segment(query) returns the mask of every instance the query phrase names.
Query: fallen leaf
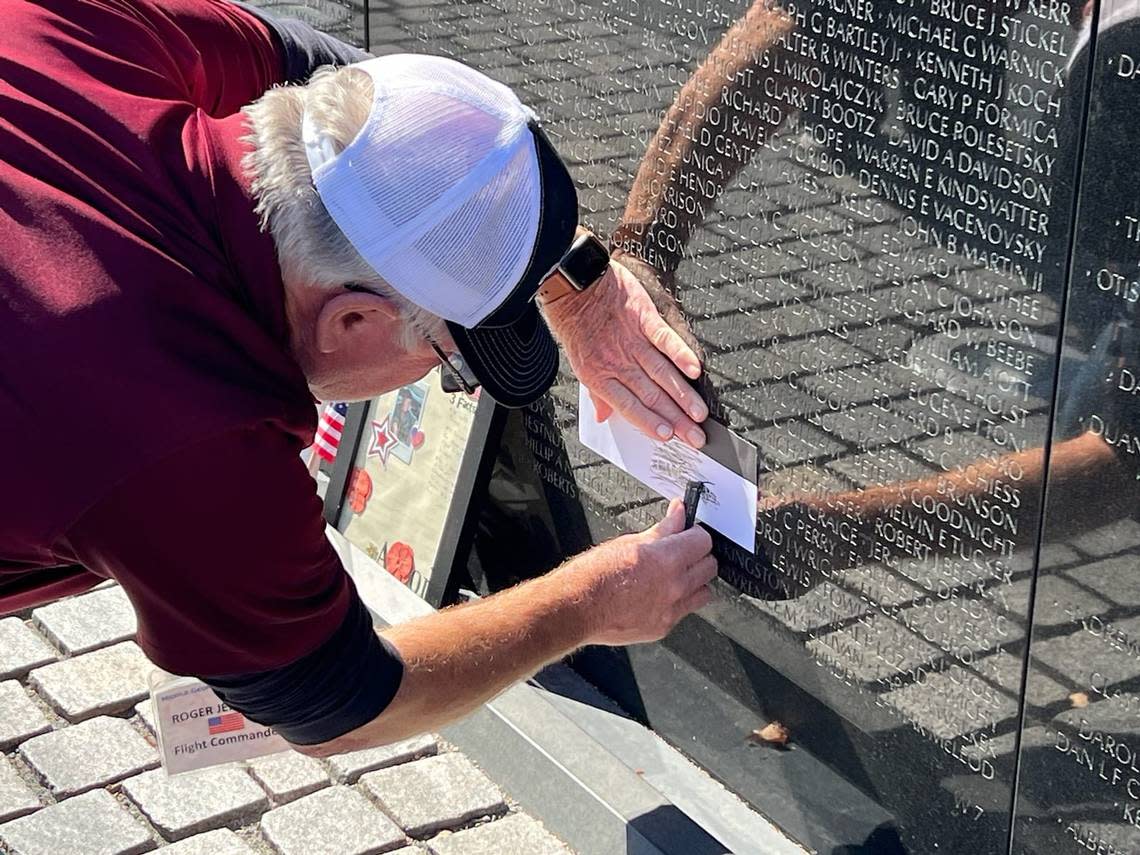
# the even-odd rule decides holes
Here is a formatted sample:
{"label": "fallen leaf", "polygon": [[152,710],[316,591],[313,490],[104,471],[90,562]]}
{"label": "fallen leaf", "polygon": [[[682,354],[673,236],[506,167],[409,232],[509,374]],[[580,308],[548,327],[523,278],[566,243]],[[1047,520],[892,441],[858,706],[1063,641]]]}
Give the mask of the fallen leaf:
{"label": "fallen leaf", "polygon": [[1074,708],[1083,708],[1089,706],[1089,699],[1087,694],[1083,692],[1075,692],[1069,695],[1069,700]]}
{"label": "fallen leaf", "polygon": [[763,744],[781,747],[786,746],[790,738],[790,733],[786,727],[777,721],[772,721],[763,727],[752,731],[746,739],[755,744]]}

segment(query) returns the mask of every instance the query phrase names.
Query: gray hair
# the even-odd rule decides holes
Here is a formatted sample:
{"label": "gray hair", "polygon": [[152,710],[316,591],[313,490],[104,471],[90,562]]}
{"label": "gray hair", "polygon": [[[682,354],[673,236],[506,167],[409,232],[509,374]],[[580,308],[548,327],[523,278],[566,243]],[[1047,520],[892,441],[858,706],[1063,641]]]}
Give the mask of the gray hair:
{"label": "gray hair", "polygon": [[306,117],[338,153],[353,140],[367,119],[373,99],[373,83],[368,73],[349,66],[339,68],[325,67],[318,70],[307,85],[272,88],[253,104],[244,108],[251,130],[247,140],[253,147],[243,160],[243,167],[252,178],[252,188],[261,225],[273,237],[285,284],[298,283],[333,289],[355,282],[377,291],[397,305],[405,324],[405,344],[410,344],[424,333],[437,339],[444,329],[443,320],[398,294],[366,263],[336,225],[314,187],[302,137],[302,117]]}

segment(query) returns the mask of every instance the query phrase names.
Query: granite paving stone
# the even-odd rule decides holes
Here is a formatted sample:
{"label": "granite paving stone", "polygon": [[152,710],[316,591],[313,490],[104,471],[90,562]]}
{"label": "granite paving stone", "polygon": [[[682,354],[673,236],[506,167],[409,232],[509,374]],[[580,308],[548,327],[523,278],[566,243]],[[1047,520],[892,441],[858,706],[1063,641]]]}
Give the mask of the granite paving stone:
{"label": "granite paving stone", "polygon": [[32,611],[32,622],[56,645],[67,654],[78,654],[130,638],[135,634],[137,626],[134,610],[122,588],[115,586],[50,604]]}
{"label": "granite paving stone", "polygon": [[438,753],[438,745],[434,736],[422,735],[386,746],[361,750],[332,756],[328,758],[329,766],[338,782],[354,783],[363,773],[395,765]]}
{"label": "granite paving stone", "polygon": [[256,855],[255,851],[235,833],[228,829],[218,829],[202,833],[162,848],[162,855]]}
{"label": "granite paving stone", "polygon": [[140,718],[148,730],[153,734],[157,734],[153,703],[149,697],[138,703],[135,707],[135,712]]}
{"label": "granite paving stone", "polygon": [[265,794],[242,767],[225,765],[169,776],[160,768],[123,781],[122,790],[163,835],[172,840],[180,840],[196,833],[226,826],[235,827],[251,819],[268,806]]}
{"label": "granite paving stone", "polygon": [[570,850],[559,840],[551,834],[537,821],[526,815],[515,814],[499,820],[455,833],[443,833],[428,843],[432,855],[570,855]]}
{"label": "granite paving stone", "polygon": [[954,740],[974,731],[993,732],[999,722],[1017,713],[1018,704],[1014,697],[992,689],[971,670],[954,664],[942,672],[927,675],[922,683],[909,683],[896,690],[885,693],[884,700],[908,719],[921,725],[939,739]]}
{"label": "granite paving stone", "polygon": [[0,822],[20,817],[40,807],[40,802],[34,791],[25,783],[7,759],[0,757]]}
{"label": "granite paving stone", "polygon": [[36,669],[30,673],[30,683],[54,708],[71,721],[75,722],[101,714],[119,712],[127,709],[147,695],[147,678],[153,667],[133,641],[128,641]]}
{"label": "granite paving stone", "polygon": [[[1033,640],[1032,650],[1035,668],[1039,669],[1043,666],[1055,672],[1051,677],[1059,683],[1066,694],[1075,691],[1088,692],[1089,674],[1113,675],[1114,680],[1122,682],[1140,678],[1140,663],[1132,650],[1123,644],[1111,645],[1090,633],[1082,632]],[[1140,638],[1140,615],[1113,622],[1113,628],[1125,638]]]}
{"label": "granite paving stone", "polygon": [[1093,556],[1105,556],[1126,550],[1134,549],[1140,546],[1140,521],[1128,518],[1122,518],[1071,538],[1068,542],[1078,549]]}
{"label": "granite paving stone", "polygon": [[455,828],[477,818],[504,812],[506,808],[502,791],[464,756],[456,753],[449,753],[369,773],[360,778],[362,785],[412,837],[424,837],[442,829]]}
{"label": "granite paving stone", "polygon": [[0,841],[16,855],[133,855],[151,850],[154,843],[147,828],[134,817],[105,790],[95,790],[43,809],[31,815],[0,825]]}
{"label": "granite paving stone", "polygon": [[329,777],[319,762],[314,759],[293,751],[288,751],[249,760],[248,766],[251,773],[266,791],[275,805],[280,805],[328,786],[330,782]]}
{"label": "granite paving stone", "polygon": [[29,627],[19,617],[10,617],[0,620],[0,679],[22,676],[31,669],[58,659],[59,655],[39,634]]}
{"label": "granite paving stone", "polygon": [[50,723],[42,711],[16,680],[0,682],[0,750],[5,750],[28,738],[50,730]]}
{"label": "granite paving stone", "polygon": [[371,855],[402,848],[406,840],[404,832],[386,816],[361,793],[347,786],[336,786],[302,798],[288,805],[270,811],[261,818],[261,832],[281,855]]}
{"label": "granite paving stone", "polygon": [[158,753],[128,721],[120,718],[98,717],[73,726],[32,738],[20,746],[19,753],[57,797],[65,797],[114,782],[158,765]]}
{"label": "granite paving stone", "polygon": [[[1140,605],[1140,581],[1134,571],[1137,565],[1137,551],[1130,551],[1125,554],[1095,561],[1087,561],[1067,570],[1065,575],[1071,580],[1096,593],[1116,606],[1126,607],[1131,611]],[[1108,607],[1098,602],[1099,608],[1089,613],[1096,613]],[[1034,618],[1035,625],[1040,623],[1035,605]],[[1055,591],[1056,581],[1050,580],[1050,589]],[[1065,597],[1066,605],[1070,597]],[[1076,615],[1069,615],[1071,620]]]}

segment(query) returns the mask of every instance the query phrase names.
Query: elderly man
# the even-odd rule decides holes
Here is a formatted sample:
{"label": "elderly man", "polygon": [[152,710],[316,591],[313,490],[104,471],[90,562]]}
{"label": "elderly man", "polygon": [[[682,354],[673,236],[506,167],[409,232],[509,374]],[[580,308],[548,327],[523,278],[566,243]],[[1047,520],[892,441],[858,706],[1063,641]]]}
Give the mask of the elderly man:
{"label": "elderly man", "polygon": [[220,0],[0,0],[7,44],[0,81],[0,433],[10,453],[0,515],[0,615],[81,590],[107,577],[121,582],[139,617],[138,642],[159,666],[206,680],[233,705],[313,754],[388,742],[445,723],[581,644],[621,644],[660,638],[682,616],[706,602],[716,569],[707,532],[686,530],[676,504],[656,527],[597,547],[544,577],[498,596],[378,634],[324,534],[318,501],[299,455],[316,428],[313,399],[361,400],[412,381],[440,363],[459,387],[478,382],[502,404],[524,406],[547,389],[556,370],[556,348],[535,306],[535,294],[578,375],[594,395],[661,439],[677,434],[699,446],[705,407],[681,374],[698,375],[697,358],[661,320],[644,290],[577,223],[576,198],[568,176],[532,114],[505,88],[450,60],[398,55],[320,73],[308,85],[280,87],[326,61],[353,58],[343,46]]}

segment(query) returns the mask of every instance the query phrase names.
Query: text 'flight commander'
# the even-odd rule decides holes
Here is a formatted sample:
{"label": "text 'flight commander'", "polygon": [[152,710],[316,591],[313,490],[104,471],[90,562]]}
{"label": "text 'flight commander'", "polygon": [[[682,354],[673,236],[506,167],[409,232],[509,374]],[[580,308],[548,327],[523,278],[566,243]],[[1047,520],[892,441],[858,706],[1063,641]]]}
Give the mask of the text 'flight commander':
{"label": "text 'flight commander'", "polygon": [[[449,59],[404,55],[372,59],[294,22],[278,22],[222,0],[0,0],[6,44],[0,79],[0,437],[10,453],[0,500],[0,615],[116,579],[139,615],[138,642],[158,666],[205,679],[231,704],[309,753],[329,753],[390,741],[440,726],[583,643],[618,644],[660,638],[683,615],[705,603],[716,569],[707,532],[686,530],[676,504],[656,527],[600,546],[516,590],[374,634],[369,615],[324,534],[320,504],[299,453],[313,441],[318,400],[362,400],[412,382],[442,362],[445,371],[468,371],[501,404],[525,406],[552,384],[558,353],[534,297],[592,395],[653,434],[701,444],[706,407],[683,377],[699,375],[697,357],[659,317],[643,287],[577,225],[577,200],[569,176],[532,115],[507,88]],[[365,59],[354,66],[323,70],[302,86],[315,66]]]}

